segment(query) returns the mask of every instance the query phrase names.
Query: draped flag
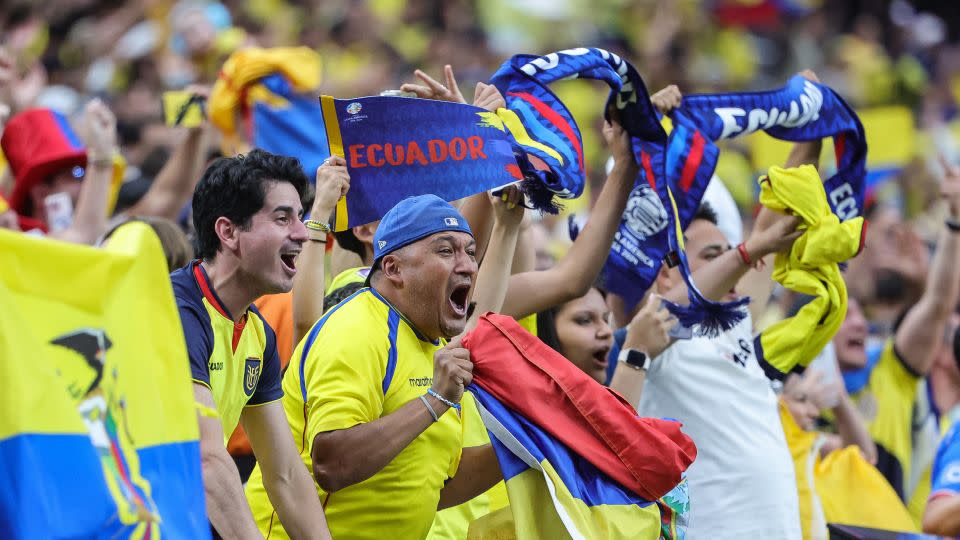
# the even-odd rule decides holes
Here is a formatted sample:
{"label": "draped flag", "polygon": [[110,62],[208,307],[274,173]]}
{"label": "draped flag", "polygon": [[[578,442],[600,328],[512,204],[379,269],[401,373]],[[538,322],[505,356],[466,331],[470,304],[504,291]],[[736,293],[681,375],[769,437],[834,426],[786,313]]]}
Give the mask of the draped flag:
{"label": "draped flag", "polygon": [[160,243],[148,224],[132,223],[118,228],[104,250],[0,231],[0,302],[5,316],[0,319],[0,372],[9,389],[0,398],[4,414],[0,416],[0,454],[6,471],[0,484],[0,538],[210,538],[200,464],[197,422],[184,341]]}
{"label": "draped flag", "polygon": [[[637,417],[634,409],[508,317],[487,313],[463,340],[475,363],[473,384],[468,389],[473,395],[496,452],[510,500],[517,539],[562,538],[682,538],[688,505],[682,474],[696,457],[696,448],[677,422]],[[522,382],[522,391],[517,391],[518,380]]]}
{"label": "draped flag", "polygon": [[[766,92],[693,95],[685,96],[680,107],[672,113],[673,128],[666,142],[635,139],[635,149],[641,165],[641,175],[649,186],[639,183],[632,194],[616,237],[617,241],[604,269],[608,290],[624,297],[629,305],[634,305],[653,282],[665,255],[675,252],[689,286],[692,282],[682,249],[682,232],[692,219],[715,168],[718,154],[714,141],[764,130],[773,137],[791,141],[807,141],[833,136],[837,158],[837,173],[824,182],[831,209],[842,221],[862,214],[865,183],[865,163],[867,148],[863,129],[855,113],[836,93],[825,86],[796,75],[782,88]],[[667,212],[656,208],[651,188],[656,191]],[[696,320],[698,314],[677,313],[682,322]],[[700,329],[709,334],[729,325]],[[694,309],[701,302],[690,302]]]}
{"label": "draped flag", "polygon": [[351,179],[351,190],[338,202],[334,229],[338,231],[377,220],[398,202],[406,197],[430,193],[451,201],[514,182],[517,165],[508,135],[497,115],[471,105],[401,97],[370,97],[342,100],[322,95],[321,100],[331,155],[344,156]]}
{"label": "draped flag", "polygon": [[210,119],[224,135],[224,153],[231,154],[243,151],[246,145],[244,140],[254,147],[275,153],[298,158],[311,182],[315,179],[317,167],[330,155],[323,125],[323,114],[316,96],[320,83],[320,55],[307,47],[266,49],[256,48],[243,49],[232,54],[225,63],[212,90],[209,102]]}

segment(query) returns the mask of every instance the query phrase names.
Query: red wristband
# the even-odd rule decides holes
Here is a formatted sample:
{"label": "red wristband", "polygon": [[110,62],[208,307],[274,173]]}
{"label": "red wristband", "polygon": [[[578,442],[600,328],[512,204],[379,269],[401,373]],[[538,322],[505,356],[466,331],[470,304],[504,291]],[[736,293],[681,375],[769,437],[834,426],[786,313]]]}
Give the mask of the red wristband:
{"label": "red wristband", "polygon": [[740,243],[737,247],[737,250],[739,254],[741,259],[746,266],[751,267],[754,265],[747,251],[744,243]]}

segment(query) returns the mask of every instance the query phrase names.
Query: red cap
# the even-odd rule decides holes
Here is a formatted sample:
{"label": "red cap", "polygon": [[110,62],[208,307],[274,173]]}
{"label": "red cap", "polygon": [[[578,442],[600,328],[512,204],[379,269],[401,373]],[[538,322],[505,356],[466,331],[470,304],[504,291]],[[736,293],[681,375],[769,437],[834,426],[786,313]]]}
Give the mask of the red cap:
{"label": "red cap", "polygon": [[11,169],[15,182],[9,201],[10,206],[17,212],[22,214],[29,211],[27,200],[31,188],[57,172],[77,166],[85,166],[87,159],[86,149],[63,115],[50,109],[31,109],[22,112],[12,118],[7,124],[0,139],[0,145]]}

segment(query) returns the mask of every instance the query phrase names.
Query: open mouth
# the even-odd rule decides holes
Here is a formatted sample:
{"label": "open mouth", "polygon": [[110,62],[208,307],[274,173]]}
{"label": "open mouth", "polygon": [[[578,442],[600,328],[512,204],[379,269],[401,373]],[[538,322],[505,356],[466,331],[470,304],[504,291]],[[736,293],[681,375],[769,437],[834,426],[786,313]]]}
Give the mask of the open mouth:
{"label": "open mouth", "polygon": [[593,358],[598,369],[606,369],[608,362],[608,357],[610,349],[609,347],[605,347],[594,352]]}
{"label": "open mouth", "polygon": [[848,340],[847,343],[848,347],[852,348],[863,349],[865,348],[865,341],[861,339],[854,338]]}
{"label": "open mouth", "polygon": [[296,258],[299,252],[292,252],[285,252],[280,254],[281,261],[284,266],[286,271],[292,275],[296,273]]}
{"label": "open mouth", "polygon": [[459,317],[466,317],[468,312],[468,299],[470,288],[470,284],[463,284],[455,287],[449,298],[449,302],[454,313]]}

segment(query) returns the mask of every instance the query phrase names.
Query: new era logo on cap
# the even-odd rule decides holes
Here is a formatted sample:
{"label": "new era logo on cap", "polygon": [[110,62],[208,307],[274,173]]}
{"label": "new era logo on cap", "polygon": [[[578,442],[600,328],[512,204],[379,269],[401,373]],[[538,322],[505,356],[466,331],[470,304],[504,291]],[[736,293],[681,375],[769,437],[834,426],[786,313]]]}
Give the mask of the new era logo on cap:
{"label": "new era logo on cap", "polygon": [[381,241],[378,242],[378,248],[381,249],[386,245],[386,241],[381,240]]}
{"label": "new era logo on cap", "polygon": [[443,219],[446,226],[453,226],[455,227],[459,226],[459,222],[457,218],[452,217],[448,217]]}

